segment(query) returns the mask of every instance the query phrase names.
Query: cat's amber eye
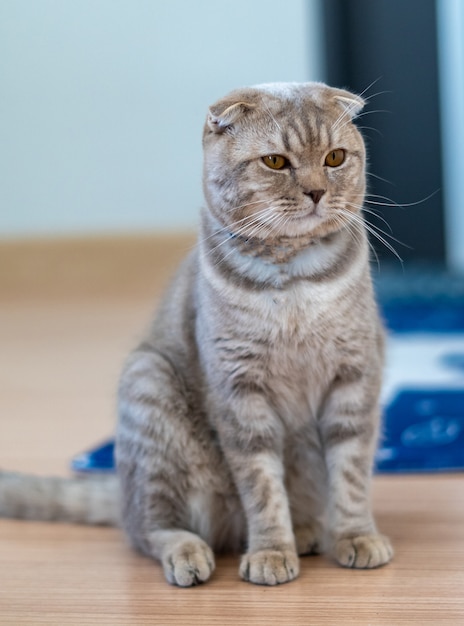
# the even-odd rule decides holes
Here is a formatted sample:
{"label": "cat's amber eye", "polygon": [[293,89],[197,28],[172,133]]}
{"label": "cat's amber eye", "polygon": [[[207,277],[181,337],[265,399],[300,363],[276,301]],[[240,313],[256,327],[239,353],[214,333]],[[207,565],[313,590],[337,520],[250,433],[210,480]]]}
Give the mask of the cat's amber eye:
{"label": "cat's amber eye", "polygon": [[325,159],[325,165],[332,167],[338,167],[344,162],[345,158],[345,150],[341,149],[337,149],[329,152]]}
{"label": "cat's amber eye", "polygon": [[270,168],[274,170],[280,170],[288,165],[288,160],[284,156],[278,155],[269,155],[262,157],[262,161]]}

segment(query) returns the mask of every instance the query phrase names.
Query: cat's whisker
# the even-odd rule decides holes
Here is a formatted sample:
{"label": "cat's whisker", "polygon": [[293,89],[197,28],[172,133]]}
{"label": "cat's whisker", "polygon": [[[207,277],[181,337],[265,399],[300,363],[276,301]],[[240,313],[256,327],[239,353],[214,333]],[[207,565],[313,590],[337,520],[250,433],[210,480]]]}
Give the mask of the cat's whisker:
{"label": "cat's whisker", "polygon": [[[347,124],[351,121],[351,115],[352,111],[356,109],[357,105],[356,102],[352,105],[342,112],[338,118],[336,119],[331,128],[333,132],[344,127],[341,124],[345,116],[348,116]],[[378,78],[371,82],[359,95],[367,103],[375,97],[390,92],[386,91],[378,92],[366,97],[365,93],[379,81],[382,77],[378,77]],[[360,117],[360,114],[355,117]]]}
{"label": "cat's whisker", "polygon": [[[331,130],[333,131],[338,130],[342,128],[347,124],[351,122],[351,113],[357,108],[358,104],[354,101],[353,105],[349,106],[337,119],[332,126]],[[382,77],[378,77],[358,95],[367,103],[376,96],[381,95],[389,92],[385,91],[379,92],[366,97],[365,95],[367,91],[377,83]],[[369,113],[368,111],[363,114],[357,114],[355,118],[358,118]],[[346,115],[348,119],[345,124],[341,125],[341,123]]]}
{"label": "cat's whisker", "polygon": [[[436,195],[440,191],[437,189],[424,198],[420,200],[414,202],[406,203],[398,203],[394,202],[390,203],[386,203],[369,200],[369,196],[366,198],[366,202],[376,205],[390,207],[405,208],[410,207],[417,206],[425,202]],[[371,195],[371,197],[382,197],[384,196],[379,196]],[[392,199],[386,198],[388,201]]]}
{"label": "cat's whisker", "polygon": [[[358,107],[358,103],[355,101],[345,109],[344,109],[334,122],[331,127],[331,131],[333,132],[337,131],[342,123],[344,123],[345,118],[347,118],[347,123],[351,122],[352,117],[351,113]],[[361,95],[362,98],[362,94]]]}
{"label": "cat's whisker", "polygon": [[[400,208],[400,209],[419,204],[425,201],[437,193],[437,190],[427,197],[413,203],[399,203],[394,201],[393,199],[383,195],[373,194],[369,193],[364,196],[360,195],[357,197],[363,198],[364,203],[367,203],[380,206]],[[385,200],[389,202],[379,202],[369,199],[374,198]]]}
{"label": "cat's whisker", "polygon": [[338,209],[343,214],[351,214],[353,220],[361,225],[364,225],[367,231],[379,241],[390,251],[395,255],[402,264],[403,260],[391,243],[385,239],[384,235],[392,239],[396,242],[407,247],[407,245],[381,230],[381,229],[373,225],[365,219],[354,213],[350,213],[350,212],[344,209]]}
{"label": "cat's whisker", "polygon": [[230,251],[226,254],[221,257],[217,262],[213,264],[213,268],[215,268],[222,264],[228,257],[236,252],[235,248],[233,246]]}
{"label": "cat's whisker", "polygon": [[[358,246],[361,245],[362,231],[361,226],[357,224],[351,223],[349,229],[352,236]],[[372,243],[370,241],[368,236],[367,238],[367,242],[370,249],[373,253],[378,263],[378,256]]]}
{"label": "cat's whisker", "polygon": [[[369,193],[365,195],[364,201],[365,203],[374,204],[381,206],[400,208],[404,208],[404,205],[393,200],[393,199],[383,195]],[[376,198],[379,200],[385,200],[389,202],[378,202],[370,199],[372,198]]]}
{"label": "cat's whisker", "polygon": [[272,226],[275,221],[278,221],[279,217],[279,213],[275,213],[268,219],[265,218],[260,221],[250,233],[249,236],[251,238],[256,237],[262,231],[268,230]]}
{"label": "cat's whisker", "polygon": [[394,233],[393,232],[390,225],[383,217],[379,212],[372,209],[366,208],[366,206],[350,202],[349,205],[350,206],[358,210],[368,214],[372,215],[383,222],[387,227],[390,231],[392,235]]}
{"label": "cat's whisker", "polygon": [[365,226],[369,233],[373,235],[379,241],[389,250],[393,253],[395,257],[399,260],[401,264],[403,264],[403,260],[394,247],[383,237],[376,231],[376,229],[366,222]]}
{"label": "cat's whisker", "polygon": [[[361,113],[360,113],[355,117],[358,119],[365,116],[377,113],[391,113],[391,112],[387,110],[377,109],[378,110],[369,111],[365,111]],[[339,124],[335,130],[339,131],[343,130],[343,128],[351,123],[351,119],[347,119],[343,124]]]}
{"label": "cat's whisker", "polygon": [[365,100],[367,101],[376,96],[378,94],[374,94],[370,96],[365,97],[366,92],[379,82],[382,78],[382,76],[379,76],[370,83],[359,95],[361,97]]}
{"label": "cat's whisker", "polygon": [[364,117],[368,115],[380,113],[390,114],[392,112],[387,109],[373,109],[375,110],[370,110],[361,112],[358,116],[357,114],[357,119],[361,117]]}
{"label": "cat's whisker", "polygon": [[259,200],[232,207],[225,209],[225,212],[228,213],[233,212],[240,209],[245,208],[259,204],[270,203],[268,202],[273,202],[276,200],[272,199],[268,199],[270,200]]}
{"label": "cat's whisker", "polygon": [[280,132],[282,133],[282,129],[281,127],[275,118],[271,111],[267,105],[264,105],[264,108],[269,115],[272,120]]}
{"label": "cat's whisker", "polygon": [[[364,216],[364,218],[358,213],[354,213],[346,209],[340,208],[339,211],[343,214],[345,215],[350,214],[352,217],[353,221],[358,223],[362,225],[366,223],[370,224]],[[364,210],[364,207],[360,205],[356,205],[350,202],[349,206],[352,206],[360,210]],[[386,235],[391,236],[389,235],[385,233]],[[381,229],[379,229],[382,233]],[[373,225],[370,226],[374,227]]]}
{"label": "cat's whisker", "polygon": [[395,186],[392,182],[373,173],[369,172],[367,172],[367,175],[377,179],[388,184]]}
{"label": "cat's whisker", "polygon": [[[348,227],[350,231],[353,235],[358,245],[360,245],[361,232],[364,228],[364,224],[356,222],[349,222]],[[372,253],[375,258],[377,265],[379,271],[380,269],[380,263],[378,255],[375,248],[369,238],[367,238],[368,245]],[[356,233],[356,235],[353,234]]]}
{"label": "cat's whisker", "polygon": [[291,221],[292,217],[286,213],[282,213],[284,214],[279,214],[279,219],[277,220],[277,224],[274,224],[274,226],[277,226],[277,236],[278,236],[283,233],[285,233],[286,228]]}
{"label": "cat's whisker", "polygon": [[[338,208],[337,207],[336,212],[333,216],[335,223],[341,228],[345,228],[353,238],[357,246],[362,246],[362,233],[365,227],[364,220],[356,220],[351,212]],[[377,262],[378,269],[380,269],[380,264],[378,255],[374,247],[367,237],[367,242],[370,249]]]}
{"label": "cat's whisker", "polygon": [[256,211],[256,210],[252,213],[229,224],[223,228],[228,231],[234,231],[235,227],[239,225],[247,222],[247,220],[252,220],[256,218],[259,218],[273,212],[274,208],[273,206],[266,206],[261,209]]}
{"label": "cat's whisker", "polygon": [[273,217],[275,214],[275,208],[274,206],[268,207],[265,211],[258,213],[252,215],[250,221],[243,225],[238,231],[234,231],[234,234],[238,234],[242,232],[246,231],[249,226],[258,226],[267,223],[269,217]]}
{"label": "cat's whisker", "polygon": [[279,236],[284,230],[286,225],[290,222],[292,218],[287,213],[279,211],[273,211],[269,218],[266,216],[262,219],[248,235],[250,238],[257,237],[263,232],[269,232],[271,229],[275,234],[275,236]]}
{"label": "cat's whisker", "polygon": [[[246,237],[249,238],[257,237],[262,230],[265,230],[265,227],[268,222],[264,222],[262,218],[258,218],[245,226],[247,228],[256,224],[250,233],[247,233]],[[230,251],[219,259],[214,265],[213,267],[218,267],[222,263],[230,256],[236,252],[236,248],[232,246]],[[228,237],[212,249],[208,251],[208,255],[209,254],[222,245],[230,241],[230,237]],[[234,231],[234,235],[239,235],[242,234],[238,231]],[[243,232],[245,227],[239,230]],[[278,218],[278,215],[274,216]]]}
{"label": "cat's whisker", "polygon": [[[219,229],[214,231],[211,235],[200,239],[199,240],[196,245],[199,243],[204,243],[223,232],[228,233],[228,234],[234,230],[236,226],[251,219],[258,218],[265,214],[269,211],[273,211],[272,207],[266,207],[261,210],[235,221],[228,225],[226,225]],[[227,237],[224,241],[228,241]],[[271,200],[267,202],[272,202]]]}
{"label": "cat's whisker", "polygon": [[[342,112],[332,125],[330,130],[333,132],[337,131],[341,127],[342,127],[346,124],[350,123],[352,118],[351,113],[357,108],[358,104],[357,102],[352,102],[354,103],[350,105],[345,109]],[[346,120],[345,122],[345,118],[347,118]]]}
{"label": "cat's whisker", "polygon": [[333,133],[342,129],[347,125],[349,125],[352,121],[352,113],[357,109],[357,103],[352,103],[354,104],[348,106],[343,112],[342,115],[336,120],[331,129]]}
{"label": "cat's whisker", "polygon": [[393,231],[389,223],[383,217],[380,213],[369,209],[364,206],[362,208],[363,212],[371,215],[383,222],[386,226],[392,235],[393,235]]}
{"label": "cat's whisker", "polygon": [[383,138],[384,136],[380,130],[376,128],[367,126],[357,126],[358,130],[367,130],[372,131],[376,133],[381,137]]}
{"label": "cat's whisker", "polygon": [[[246,232],[246,229],[255,224],[261,223],[261,217],[255,217],[255,219],[251,221],[247,224],[243,226],[239,229],[234,230],[233,232],[229,229],[227,229],[227,235],[219,243],[214,246],[209,248],[206,252],[207,255],[210,255],[221,247],[228,243],[234,236],[242,236],[242,233]],[[201,241],[204,241],[220,234],[220,231],[216,231],[213,235]]]}
{"label": "cat's whisker", "polygon": [[243,224],[238,228],[236,228],[231,225],[227,228],[227,237],[219,244],[212,249],[213,251],[221,245],[230,240],[231,235],[236,236],[240,236],[244,233],[251,227],[261,224],[266,213],[269,213],[273,210],[269,207],[265,212],[248,216],[245,224]]}
{"label": "cat's whisker", "polygon": [[[233,237],[241,237],[246,230],[251,226],[252,227],[255,225],[262,225],[262,218],[257,216],[250,216],[251,219],[249,223],[239,229],[234,230],[232,235],[231,231],[228,232],[228,236],[224,238],[221,242],[207,251],[207,255],[211,257],[212,253],[224,245],[230,242]],[[236,249],[234,245],[232,245],[230,250],[219,259],[213,266],[214,267],[218,266],[225,261],[228,257],[236,252]],[[251,237],[251,233],[247,233],[244,239]]]}
{"label": "cat's whisker", "polygon": [[381,95],[390,94],[393,92],[390,90],[383,90],[366,97],[364,95],[362,96],[366,103],[370,102],[373,98],[380,96]]}
{"label": "cat's whisker", "polygon": [[[236,235],[244,235],[251,226],[252,231],[247,233],[246,237],[252,237],[257,227],[262,226],[269,222],[268,217],[273,217],[276,213],[275,206],[269,206],[229,225],[227,228],[227,232]],[[241,222],[243,222],[239,228],[234,227]]]}

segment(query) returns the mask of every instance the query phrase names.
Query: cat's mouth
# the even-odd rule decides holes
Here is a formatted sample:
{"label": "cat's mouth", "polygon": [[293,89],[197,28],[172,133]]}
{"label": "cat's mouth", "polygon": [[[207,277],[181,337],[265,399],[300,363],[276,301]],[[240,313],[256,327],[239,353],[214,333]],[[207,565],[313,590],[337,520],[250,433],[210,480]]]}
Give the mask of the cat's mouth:
{"label": "cat's mouth", "polygon": [[310,234],[315,237],[321,237],[340,230],[344,225],[340,219],[333,215],[333,211],[328,207],[319,206],[307,207],[285,211],[285,221],[282,229],[287,237],[298,238],[303,237]]}
{"label": "cat's mouth", "polygon": [[315,219],[319,221],[323,220],[325,216],[325,212],[318,206],[313,206],[315,207],[301,209],[297,209],[285,212],[292,220],[301,221],[310,219],[314,220]]}

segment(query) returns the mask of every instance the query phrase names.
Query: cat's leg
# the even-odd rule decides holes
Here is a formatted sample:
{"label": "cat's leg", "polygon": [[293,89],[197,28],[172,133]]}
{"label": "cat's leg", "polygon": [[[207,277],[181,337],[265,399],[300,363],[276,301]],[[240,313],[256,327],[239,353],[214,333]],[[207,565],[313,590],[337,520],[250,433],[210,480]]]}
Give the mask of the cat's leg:
{"label": "cat's leg", "polygon": [[[132,543],[140,550],[161,561],[166,578],[171,583],[183,586],[188,586],[207,580],[214,570],[214,555],[207,541],[214,513],[208,506],[208,497],[201,511],[194,514],[203,518],[196,523],[206,536],[202,538],[193,531],[191,497],[198,483],[207,490],[211,480],[209,472],[212,451],[208,447],[208,438],[200,424],[196,423],[187,399],[184,385],[170,362],[148,347],[132,354],[122,375],[119,393],[119,423],[117,433],[117,462],[121,485],[123,525]],[[215,473],[220,474],[219,465]]]}
{"label": "cat's leg", "polygon": [[369,378],[369,374],[365,373],[354,380],[338,379],[332,390],[327,402],[326,409],[320,421],[321,435],[325,451],[325,457],[328,475],[328,510],[329,550],[338,563],[345,567],[362,568],[374,568],[385,564],[391,560],[393,552],[390,542],[385,536],[378,534],[371,511],[370,496],[370,487],[372,466],[377,440],[379,413],[377,398],[377,383]]}
{"label": "cat's leg", "polygon": [[326,475],[323,455],[316,431],[299,435],[298,441],[292,442],[286,451],[286,482],[297,549],[299,556],[318,554],[322,553],[324,534],[322,520],[325,508],[326,488]]}
{"label": "cat's leg", "polygon": [[243,579],[257,584],[272,585],[288,582],[299,574],[299,564],[286,489],[284,482],[283,441],[282,427],[278,418],[261,395],[251,393],[234,399],[222,413],[219,419],[219,428],[222,445],[234,477],[246,517],[248,530],[248,550],[242,558],[239,571]]}

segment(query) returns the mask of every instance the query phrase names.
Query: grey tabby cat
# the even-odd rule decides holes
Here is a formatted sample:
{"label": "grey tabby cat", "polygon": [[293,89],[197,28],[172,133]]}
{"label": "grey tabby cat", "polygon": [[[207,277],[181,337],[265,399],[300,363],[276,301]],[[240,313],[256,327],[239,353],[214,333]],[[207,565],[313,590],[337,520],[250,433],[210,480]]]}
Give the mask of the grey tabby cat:
{"label": "grey tabby cat", "polygon": [[4,473],[0,489],[0,513],[4,515],[116,524],[122,501],[122,524],[135,547],[161,561],[168,582],[186,587],[209,579],[214,569],[213,550],[244,550],[239,571],[243,580],[268,585],[289,582],[299,574],[299,556],[325,550],[344,567],[374,568],[389,562],[393,551],[387,538],[377,533],[370,506],[369,485],[379,426],[378,400],[383,356],[383,333],[373,296],[369,267],[368,243],[361,213],[365,188],[365,147],[352,119],[364,107],[362,97],[318,83],[264,85],[234,91],[211,107],[204,130],[204,189],[207,205],[202,214],[200,244],[181,267],[164,300],[149,333],[129,357],[120,380],[117,449],[118,481],[55,480],[46,488],[42,481]]}

